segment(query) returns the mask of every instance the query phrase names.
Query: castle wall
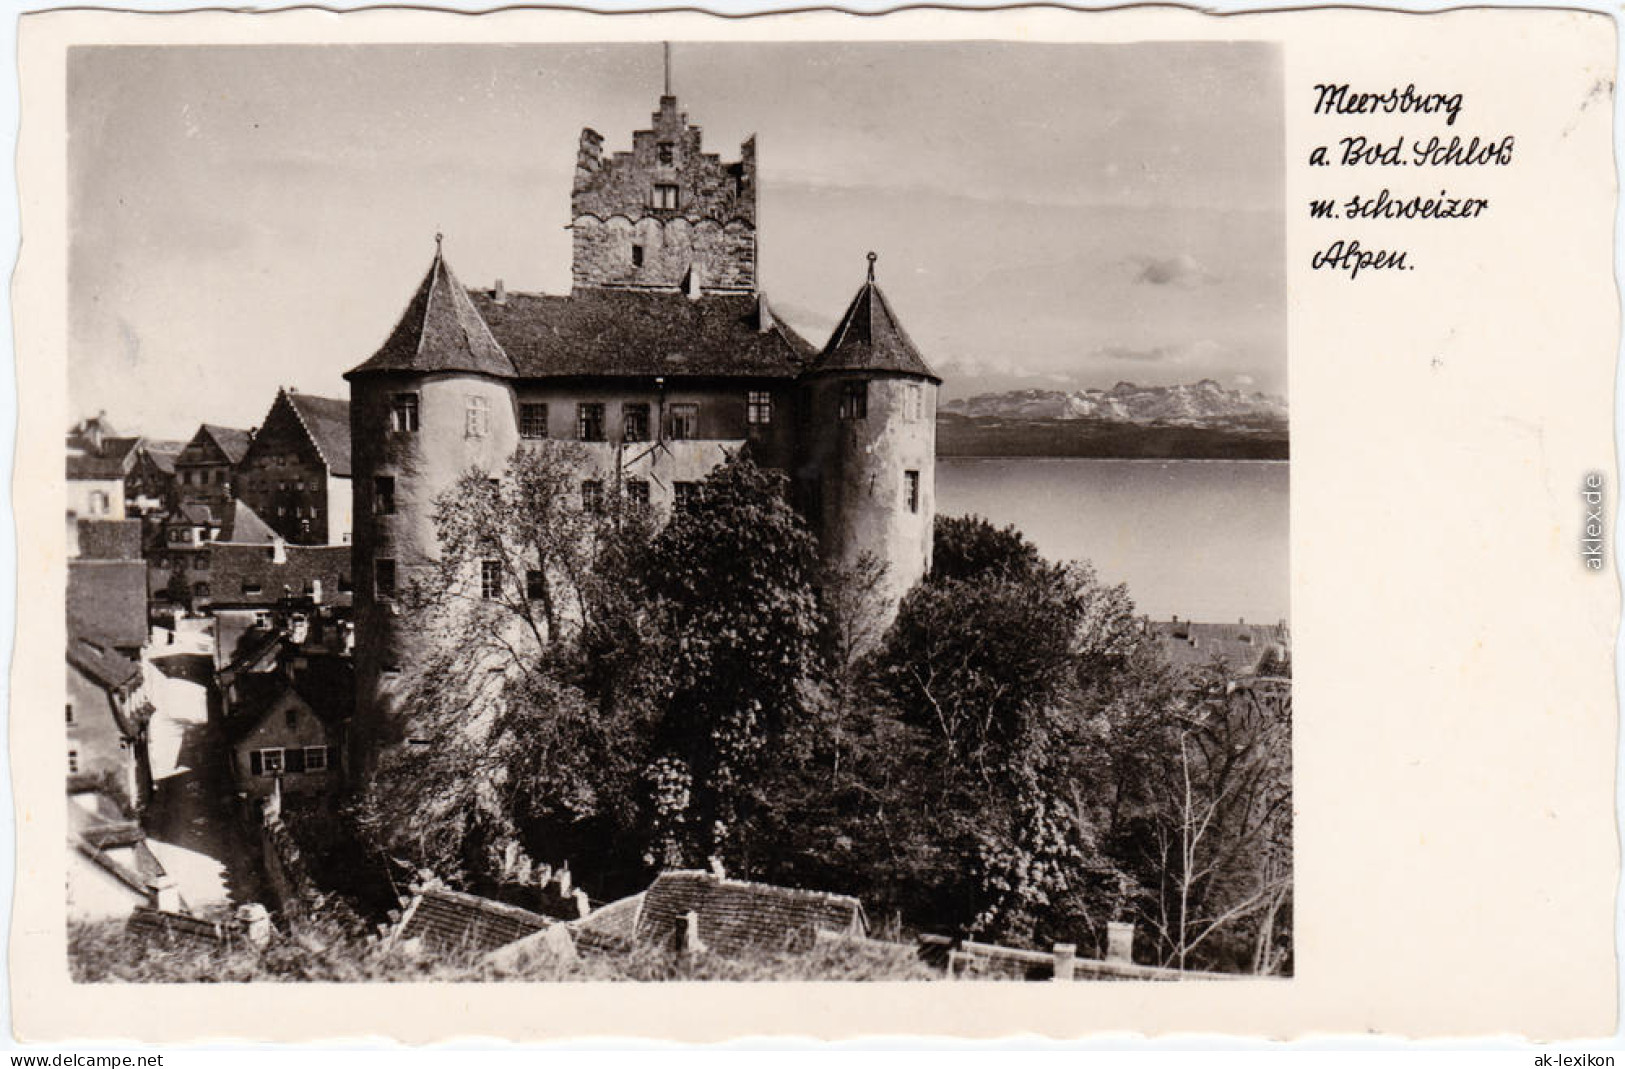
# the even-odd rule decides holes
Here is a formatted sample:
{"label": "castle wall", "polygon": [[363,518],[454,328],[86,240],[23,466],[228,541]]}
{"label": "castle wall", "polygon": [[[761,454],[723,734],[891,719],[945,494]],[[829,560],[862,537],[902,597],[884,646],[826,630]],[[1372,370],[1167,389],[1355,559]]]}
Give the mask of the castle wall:
{"label": "castle wall", "polygon": [[664,96],[648,130],[634,131],[631,151],[604,156],[601,136],[589,129],[582,132],[571,202],[574,236],[573,280],[576,285],[624,284],[669,287],[681,286],[692,265],[699,269],[702,288],[750,290],[756,284],[756,167],[754,138],[743,143],[738,162],[724,162],[717,154],[703,152],[701,128],[688,124],[674,97]]}
{"label": "castle wall", "polygon": [[[481,376],[453,374],[365,376],[352,381],[352,451],[355,475],[353,498],[355,560],[354,595],[357,688],[356,759],[375,757],[381,746],[398,741],[399,728],[390,717],[394,672],[411,662],[424,637],[411,635],[389,601],[377,598],[376,563],[381,557],[396,561],[396,589],[401,590],[431,567],[438,552],[433,523],[434,501],[473,466],[500,474],[519,441],[510,386]],[[419,427],[415,432],[390,429],[395,394],[417,394]],[[394,478],[394,514],[379,513],[375,481],[381,475]],[[470,399],[484,400],[484,434],[469,433]]]}
{"label": "castle wall", "polygon": [[[811,523],[826,558],[849,566],[867,551],[889,563],[884,586],[893,605],[930,570],[935,506],[935,444],[936,384],[916,377],[853,372],[822,374],[805,381],[802,403],[807,406],[805,441],[796,481]],[[865,418],[842,418],[840,405],[847,385],[867,383]],[[910,508],[907,472],[917,472],[917,503]],[[910,391],[918,391],[917,417],[909,404]]]}
{"label": "castle wall", "polygon": [[683,283],[691,266],[698,267],[702,290],[751,290],[756,276],[756,236],[753,228],[737,220],[724,223],[709,219],[691,220],[680,216],[668,219],[646,216],[635,220],[619,213],[603,220],[591,215],[578,215],[573,222],[573,280],[576,285],[621,285],[676,287]]}

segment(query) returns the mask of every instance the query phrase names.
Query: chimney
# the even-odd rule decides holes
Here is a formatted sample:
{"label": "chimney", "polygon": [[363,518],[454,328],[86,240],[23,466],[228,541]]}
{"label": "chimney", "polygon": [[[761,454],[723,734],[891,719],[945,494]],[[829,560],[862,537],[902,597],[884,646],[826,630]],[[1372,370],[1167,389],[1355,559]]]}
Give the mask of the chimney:
{"label": "chimney", "polygon": [[773,330],[775,325],[774,317],[765,294],[758,292],[757,297],[758,322],[757,327],[759,332],[764,334]]}
{"label": "chimney", "polygon": [[697,911],[690,910],[680,918],[681,936],[681,949],[683,954],[690,955],[702,952],[705,948],[699,932],[699,916]]}
{"label": "chimney", "polygon": [[272,548],[272,560],[273,564],[281,565],[287,563],[286,543],[282,537],[278,536],[274,538]]}
{"label": "chimney", "polygon": [[723,862],[720,857],[713,855],[708,860],[710,874],[717,879],[726,879],[726,874]]}
{"label": "chimney", "polygon": [[572,877],[569,869],[566,865],[559,869],[555,876],[555,882],[557,889],[558,898],[565,899],[570,897],[572,888]]}
{"label": "chimney", "polygon": [[588,895],[584,890],[577,888],[573,893],[576,911],[578,919],[587,917],[591,911],[591,907]]}
{"label": "chimney", "polygon": [[166,913],[182,913],[179,890],[176,882],[172,876],[166,874],[154,877],[147,882],[148,903],[151,908]]}
{"label": "chimney", "polygon": [[1128,964],[1133,962],[1133,946],[1135,927],[1132,923],[1120,922],[1107,922],[1107,938],[1106,961]]}
{"label": "chimney", "polygon": [[250,944],[258,948],[263,947],[269,942],[271,933],[271,924],[268,911],[261,903],[251,902],[239,907],[236,912],[236,918]]}
{"label": "chimney", "polygon": [[496,279],[493,291],[493,301],[495,304],[502,305],[506,304],[507,296],[504,280],[500,278]]}
{"label": "chimney", "polygon": [[1070,981],[1074,979],[1076,960],[1076,945],[1071,943],[1056,943],[1053,948],[1054,968],[1052,978],[1056,981]]}
{"label": "chimney", "polygon": [[323,599],[322,579],[314,579],[311,583],[311,596],[313,604],[320,605]]}

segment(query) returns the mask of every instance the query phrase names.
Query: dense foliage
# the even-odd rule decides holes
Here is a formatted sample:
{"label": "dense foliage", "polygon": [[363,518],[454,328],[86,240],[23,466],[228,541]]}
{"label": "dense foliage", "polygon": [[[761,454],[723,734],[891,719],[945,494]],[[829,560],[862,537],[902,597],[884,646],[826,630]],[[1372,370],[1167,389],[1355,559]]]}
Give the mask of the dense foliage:
{"label": "dense foliage", "polygon": [[355,811],[377,851],[478,889],[500,884],[537,861],[569,862],[579,882],[604,899],[641,889],[659,868],[721,859],[735,875],[856,895],[877,923],[1040,947],[1062,940],[1100,954],[1108,921],[1134,920],[1143,962],[1270,973],[1291,969],[1289,707],[1282,684],[1231,681],[1220,666],[1180,676],[1163,663],[1123,588],[1102,585],[1087,564],[1047,562],[1019,532],[975,518],[938,519],[932,573],[893,610],[879,598],[885,567],[868,557],[846,567],[824,567],[780,477],[739,456],[718,469],[663,528],[611,489],[600,508],[585,509],[566,475],[573,458],[527,448],[498,480],[474,470],[439,505],[442,564],[413,610],[437,643],[409,673],[403,704],[414,740],[386,758]]}

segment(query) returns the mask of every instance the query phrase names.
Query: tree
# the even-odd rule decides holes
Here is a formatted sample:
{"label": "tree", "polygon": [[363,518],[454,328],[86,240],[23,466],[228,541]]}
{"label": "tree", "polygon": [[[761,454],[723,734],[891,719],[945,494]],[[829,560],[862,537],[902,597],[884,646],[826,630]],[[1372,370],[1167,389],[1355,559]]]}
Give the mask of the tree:
{"label": "tree", "polygon": [[[576,491],[580,447],[550,441],[516,451],[500,477],[472,468],[436,500],[434,516],[439,555],[430,570],[407,581],[400,600],[421,648],[402,673],[396,706],[409,740],[384,755],[355,811],[361,825],[381,847],[449,878],[475,884],[499,879],[514,851],[563,861],[585,843],[635,843],[637,788],[649,733],[644,706],[603,696],[604,674],[586,671],[581,637],[614,607],[604,592],[627,580],[628,545],[648,537],[650,518],[614,499],[603,512],[585,509]],[[614,866],[616,850],[598,851],[598,865]]]}
{"label": "tree", "polygon": [[641,565],[642,588],[654,602],[665,644],[667,690],[662,701],[656,747],[659,756],[650,769],[659,859],[668,864],[691,863],[714,853],[737,858],[742,846],[733,836],[750,812],[768,763],[770,742],[807,711],[806,690],[819,676],[818,641],[823,623],[816,594],[817,554],[813,537],[786,499],[785,478],[738,455],[711,473],[692,500],[651,543]]}
{"label": "tree", "polygon": [[1148,671],[1137,691],[1127,692],[1107,710],[1114,795],[1109,849],[1139,884],[1137,918],[1151,937],[1148,949],[1158,964],[1232,971],[1276,972],[1289,967],[1291,890],[1290,685],[1286,680],[1235,679],[1223,664],[1212,664],[1185,681]]}

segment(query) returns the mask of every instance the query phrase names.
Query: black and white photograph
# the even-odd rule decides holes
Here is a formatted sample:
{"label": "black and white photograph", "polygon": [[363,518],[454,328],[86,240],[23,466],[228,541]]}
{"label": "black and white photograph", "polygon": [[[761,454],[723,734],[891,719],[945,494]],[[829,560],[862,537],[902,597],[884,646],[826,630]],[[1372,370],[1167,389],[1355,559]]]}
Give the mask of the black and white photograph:
{"label": "black and white photograph", "polygon": [[1281,45],[1262,41],[651,41],[590,43],[72,47],[67,54],[67,964],[74,981],[1199,981],[1294,976],[1293,629],[1290,599],[1285,107]]}

